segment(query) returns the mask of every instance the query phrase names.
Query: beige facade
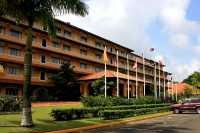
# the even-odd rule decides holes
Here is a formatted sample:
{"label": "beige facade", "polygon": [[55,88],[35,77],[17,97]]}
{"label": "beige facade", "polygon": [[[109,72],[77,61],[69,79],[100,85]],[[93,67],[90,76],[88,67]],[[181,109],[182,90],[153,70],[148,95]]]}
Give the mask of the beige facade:
{"label": "beige facade", "polygon": [[[32,86],[53,87],[53,85],[48,78],[50,74],[58,70],[61,64],[68,62],[75,67],[75,71],[79,77],[94,73],[99,72],[104,70],[104,66],[102,57],[104,48],[104,46],[107,46],[108,51],[107,51],[109,62],[107,65],[108,70],[116,71],[116,51],[119,50],[119,72],[126,74],[126,70],[127,66],[126,62],[126,58],[127,52],[129,55],[129,61],[130,75],[135,77],[135,70],[131,68],[134,64],[137,57],[138,61],[138,78],[143,82],[143,61],[141,57],[133,53],[133,50],[127,48],[108,40],[88,32],[84,30],[67,23],[56,20],[57,33],[57,37],[54,39],[48,36],[48,34],[44,27],[39,24],[34,24],[33,41],[33,59]],[[0,94],[9,94],[20,95],[22,94],[23,72],[23,67],[24,53],[25,43],[27,36],[27,29],[26,24],[17,24],[11,19],[0,18],[0,62],[4,69],[4,73],[0,75]],[[145,58],[145,71],[146,83],[150,86],[154,85],[154,68],[153,61]],[[168,72],[163,72],[162,69],[163,65],[159,70],[158,63],[156,63],[157,67],[157,87],[158,85],[158,76],[160,70],[161,76],[161,88],[163,86],[165,78],[167,84],[167,78]],[[88,95],[89,93],[88,87],[91,81],[80,83],[80,91],[82,95]],[[127,85],[126,80],[121,80],[123,88],[123,95],[127,97]],[[138,94],[143,95],[143,83],[139,81],[138,86],[139,90]],[[131,81],[132,84],[130,85],[131,93],[135,92],[135,81]],[[114,90],[113,94],[117,93]]]}

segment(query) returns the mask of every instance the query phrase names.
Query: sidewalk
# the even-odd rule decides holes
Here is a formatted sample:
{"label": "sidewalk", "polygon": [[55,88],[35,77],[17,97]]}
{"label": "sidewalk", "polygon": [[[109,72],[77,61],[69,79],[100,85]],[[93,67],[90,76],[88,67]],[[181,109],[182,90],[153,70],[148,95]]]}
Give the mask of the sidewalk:
{"label": "sidewalk", "polygon": [[147,120],[159,117],[169,115],[173,113],[171,112],[165,112],[163,113],[151,114],[139,116],[134,117],[126,118],[119,120],[112,120],[106,121],[105,119],[105,124],[100,124],[88,126],[86,126],[78,128],[66,129],[56,131],[44,132],[47,133],[65,133],[80,132],[85,130],[89,130],[98,128],[109,127],[115,126],[128,123],[131,122],[144,122],[142,121]]}

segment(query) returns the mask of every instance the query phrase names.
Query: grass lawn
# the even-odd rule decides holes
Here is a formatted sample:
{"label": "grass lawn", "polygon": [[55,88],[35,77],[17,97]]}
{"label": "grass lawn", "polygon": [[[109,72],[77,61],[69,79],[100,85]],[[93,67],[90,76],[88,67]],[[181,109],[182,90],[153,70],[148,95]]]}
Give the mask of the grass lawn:
{"label": "grass lawn", "polygon": [[21,115],[19,114],[0,115],[0,133],[29,133],[36,132],[49,131],[61,129],[72,128],[83,126],[96,124],[99,123],[103,123],[103,120],[102,120],[98,118],[94,118],[78,120],[66,121],[61,121],[59,122],[53,121],[49,114],[53,108],[72,108],[69,106],[62,106],[58,107],[36,107],[32,108],[33,114],[33,119],[35,126],[31,128],[23,128],[19,126],[20,124]]}

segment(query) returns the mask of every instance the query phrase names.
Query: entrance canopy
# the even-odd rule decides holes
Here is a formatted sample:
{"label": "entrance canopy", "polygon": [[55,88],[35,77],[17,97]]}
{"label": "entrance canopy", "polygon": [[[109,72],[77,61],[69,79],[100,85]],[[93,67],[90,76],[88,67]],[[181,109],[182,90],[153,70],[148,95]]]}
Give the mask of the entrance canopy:
{"label": "entrance canopy", "polygon": [[[99,79],[105,76],[105,71],[101,71],[99,72],[93,73],[82,77],[78,80],[82,81],[93,80]],[[106,77],[109,78],[117,78],[117,72],[109,70],[107,70],[106,73]],[[119,72],[118,75],[119,75],[119,79],[126,79],[127,81],[128,77],[127,74],[124,74]],[[129,80],[135,81],[136,79],[135,77],[131,76],[129,76]],[[138,78],[138,82],[143,82],[143,80]]]}

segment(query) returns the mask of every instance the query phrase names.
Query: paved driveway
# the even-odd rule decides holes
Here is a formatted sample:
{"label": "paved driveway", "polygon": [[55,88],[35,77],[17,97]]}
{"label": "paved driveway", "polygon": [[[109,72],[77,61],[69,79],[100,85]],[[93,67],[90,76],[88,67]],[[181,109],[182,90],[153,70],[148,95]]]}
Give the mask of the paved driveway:
{"label": "paved driveway", "polygon": [[162,117],[149,120],[146,120],[138,122],[131,122],[121,126],[104,128],[92,130],[83,132],[84,133],[200,133],[200,115],[198,114],[194,114],[190,113],[192,114],[174,114],[167,116]]}

